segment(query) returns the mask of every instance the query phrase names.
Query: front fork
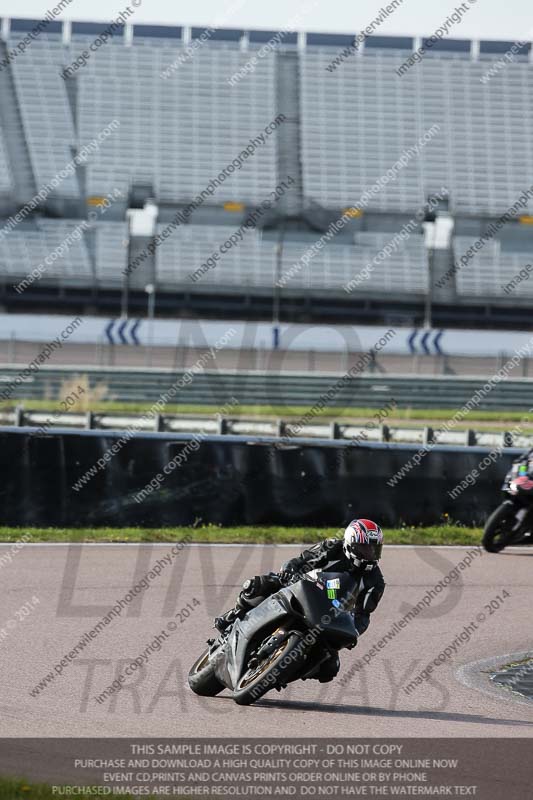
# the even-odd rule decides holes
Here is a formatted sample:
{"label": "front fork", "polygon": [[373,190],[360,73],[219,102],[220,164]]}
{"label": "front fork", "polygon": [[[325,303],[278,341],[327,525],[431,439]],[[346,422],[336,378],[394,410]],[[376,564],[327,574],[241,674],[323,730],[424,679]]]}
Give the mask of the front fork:
{"label": "front fork", "polygon": [[514,510],[515,516],[515,521],[511,531],[513,538],[517,537],[521,534],[523,525],[526,518],[531,510],[531,508],[527,506],[516,507],[516,503],[510,499],[506,501],[512,505]]}
{"label": "front fork", "polygon": [[521,527],[524,520],[527,514],[528,510],[525,506],[516,512],[516,519],[517,521],[514,527],[513,526],[513,531],[517,530]]}

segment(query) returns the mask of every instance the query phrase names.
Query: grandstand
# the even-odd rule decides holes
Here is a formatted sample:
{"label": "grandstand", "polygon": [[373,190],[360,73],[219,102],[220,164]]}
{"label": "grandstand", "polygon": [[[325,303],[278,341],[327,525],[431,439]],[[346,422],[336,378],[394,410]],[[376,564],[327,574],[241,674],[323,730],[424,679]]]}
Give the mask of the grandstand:
{"label": "grandstand", "polygon": [[[461,270],[457,273],[456,279],[458,288],[461,294],[466,295],[490,296],[501,297],[505,286],[515,278],[530,259],[525,259],[523,254],[519,252],[515,253],[502,250],[501,241],[492,241],[484,249],[475,255],[471,269]],[[467,237],[455,237],[455,246],[459,252],[465,252],[471,244],[471,240]],[[519,293],[531,300],[533,293],[533,286],[526,280],[520,284]]]}
{"label": "grandstand", "polygon": [[126,223],[114,222],[99,222],[95,227],[95,236],[93,240],[93,249],[89,252],[95,267],[95,276],[98,287],[110,288],[119,287],[123,281],[123,272],[127,266],[127,247],[128,231]]}
{"label": "grandstand", "polygon": [[6,199],[9,197],[13,189],[13,183],[11,175],[11,169],[9,165],[7,154],[3,139],[3,136],[0,136],[0,196]]}
{"label": "grandstand", "polygon": [[355,59],[333,72],[326,71],[332,55],[321,48],[312,48],[302,55],[303,158],[307,193],[325,206],[353,203],[353,188],[371,185],[390,168],[396,157],[415,143],[424,132],[438,125],[438,133],[424,149],[376,199],[373,210],[411,212],[422,204],[427,196],[445,185],[449,190],[452,211],[458,215],[497,216],[505,212],[531,183],[532,171],[524,170],[524,165],[533,163],[533,148],[528,132],[528,122],[533,114],[532,71],[528,61],[519,61],[492,84],[482,84],[481,79],[487,68],[486,60],[473,61],[469,52],[444,51],[429,57],[403,76],[396,76],[395,68],[406,57],[406,49],[367,49],[365,56]]}
{"label": "grandstand", "polygon": [[[533,185],[533,146],[529,133],[533,109],[531,48],[524,45],[516,59],[489,82],[482,79],[491,63],[510,43],[446,40],[434,47],[416,67],[399,76],[398,67],[419,44],[409,37],[370,37],[354,56],[332,69],[332,62],[351,37],[314,34],[288,35],[266,54],[260,49],[276,32],[217,30],[200,40],[202,29],[127,24],[103,47],[90,50],[104,24],[54,23],[17,58],[7,56],[33,21],[4,19],[0,55],[10,62],[0,73],[0,296],[6,308],[34,308],[45,301],[57,308],[85,302],[96,308],[145,308],[144,285],[155,284],[159,309],[268,317],[277,292],[283,315],[294,315],[303,302],[308,318],[380,321],[392,318],[420,325],[430,303],[435,324],[452,326],[468,320],[505,326],[527,324],[533,288],[525,281],[511,297],[502,290],[530,258],[533,202],[528,196],[464,267],[453,269],[455,261]],[[450,219],[450,237],[433,248],[427,199],[441,193],[437,213]],[[13,290],[85,220],[81,235],[20,291]],[[270,197],[269,208],[234,246],[219,254],[220,246]],[[140,235],[132,228],[132,210],[140,216],[147,200],[158,209],[152,228]],[[220,182],[215,180],[252,141],[253,153]],[[194,282],[190,275],[218,251],[217,265]],[[412,228],[385,258],[382,251],[409,222]],[[98,200],[119,191],[124,199],[103,210]],[[291,189],[272,200],[277,185],[291,175]],[[348,213],[341,231],[326,237],[327,227]],[[322,236],[328,241],[310,259],[305,256]],[[156,239],[181,214],[168,239]],[[74,66],[82,51],[90,53],[84,66]],[[128,272],[128,265],[140,254],[139,268]],[[284,122],[268,130],[281,114]],[[12,220],[22,208],[23,222]]]}
{"label": "grandstand", "polygon": [[[38,188],[48,185],[67,165],[71,160],[78,141],[65,87],[59,76],[57,60],[53,57],[60,46],[60,42],[49,42],[45,40],[33,42],[37,46],[28,49],[27,58],[16,59],[11,66],[14,82],[14,91],[19,104],[25,140],[33,172]],[[55,194],[64,199],[80,200],[80,187],[75,175],[68,175],[62,179]]]}

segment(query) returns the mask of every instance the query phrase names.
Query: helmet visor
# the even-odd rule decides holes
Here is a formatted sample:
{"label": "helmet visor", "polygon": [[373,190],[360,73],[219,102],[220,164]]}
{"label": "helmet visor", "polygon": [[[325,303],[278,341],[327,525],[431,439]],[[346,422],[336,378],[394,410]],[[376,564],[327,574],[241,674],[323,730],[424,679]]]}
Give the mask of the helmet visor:
{"label": "helmet visor", "polygon": [[379,561],[381,557],[383,544],[378,542],[373,542],[369,543],[356,543],[351,546],[350,553],[357,558],[364,561]]}

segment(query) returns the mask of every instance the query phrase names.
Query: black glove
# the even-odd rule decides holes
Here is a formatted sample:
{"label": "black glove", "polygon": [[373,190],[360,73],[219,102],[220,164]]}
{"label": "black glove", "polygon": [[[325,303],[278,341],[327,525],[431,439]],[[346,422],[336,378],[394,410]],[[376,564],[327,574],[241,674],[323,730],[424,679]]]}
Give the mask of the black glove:
{"label": "black glove", "polygon": [[300,558],[296,557],[288,561],[283,565],[279,574],[281,579],[285,583],[287,583],[294,579],[294,578],[300,571],[302,567],[302,562]]}
{"label": "black glove", "polygon": [[254,576],[244,582],[240,595],[248,598],[254,598],[262,595],[266,596],[278,590],[280,579],[276,573],[269,573],[269,574],[258,576]]}
{"label": "black glove", "polygon": [[261,576],[255,576],[248,579],[244,582],[242,587],[241,594],[250,597],[254,597],[259,591],[261,587]]}

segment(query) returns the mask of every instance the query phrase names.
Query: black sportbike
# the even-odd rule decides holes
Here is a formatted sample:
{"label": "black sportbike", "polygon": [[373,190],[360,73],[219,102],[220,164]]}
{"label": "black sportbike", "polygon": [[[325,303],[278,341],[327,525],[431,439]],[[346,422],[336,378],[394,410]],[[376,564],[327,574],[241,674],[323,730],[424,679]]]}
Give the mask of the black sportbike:
{"label": "black sportbike", "polygon": [[322,572],[315,570],[299,578],[296,582],[284,587],[249,611],[218,639],[209,641],[210,646],[192,666],[188,678],[190,687],[197,695],[214,696],[226,688],[232,691],[235,702],[241,705],[251,705],[273,688],[280,690],[293,680],[317,678],[322,663],[343,648],[352,649],[357,643],[357,633],[351,611],[357,598],[359,583],[354,575],[347,573]]}
{"label": "black sportbike", "polygon": [[513,544],[527,544],[532,542],[533,522],[533,482],[528,473],[529,466],[528,461],[520,460],[513,464],[505,478],[502,489],[506,497],[505,501],[491,514],[486,523],[482,543],[487,552],[496,553],[500,552],[507,546]]}

